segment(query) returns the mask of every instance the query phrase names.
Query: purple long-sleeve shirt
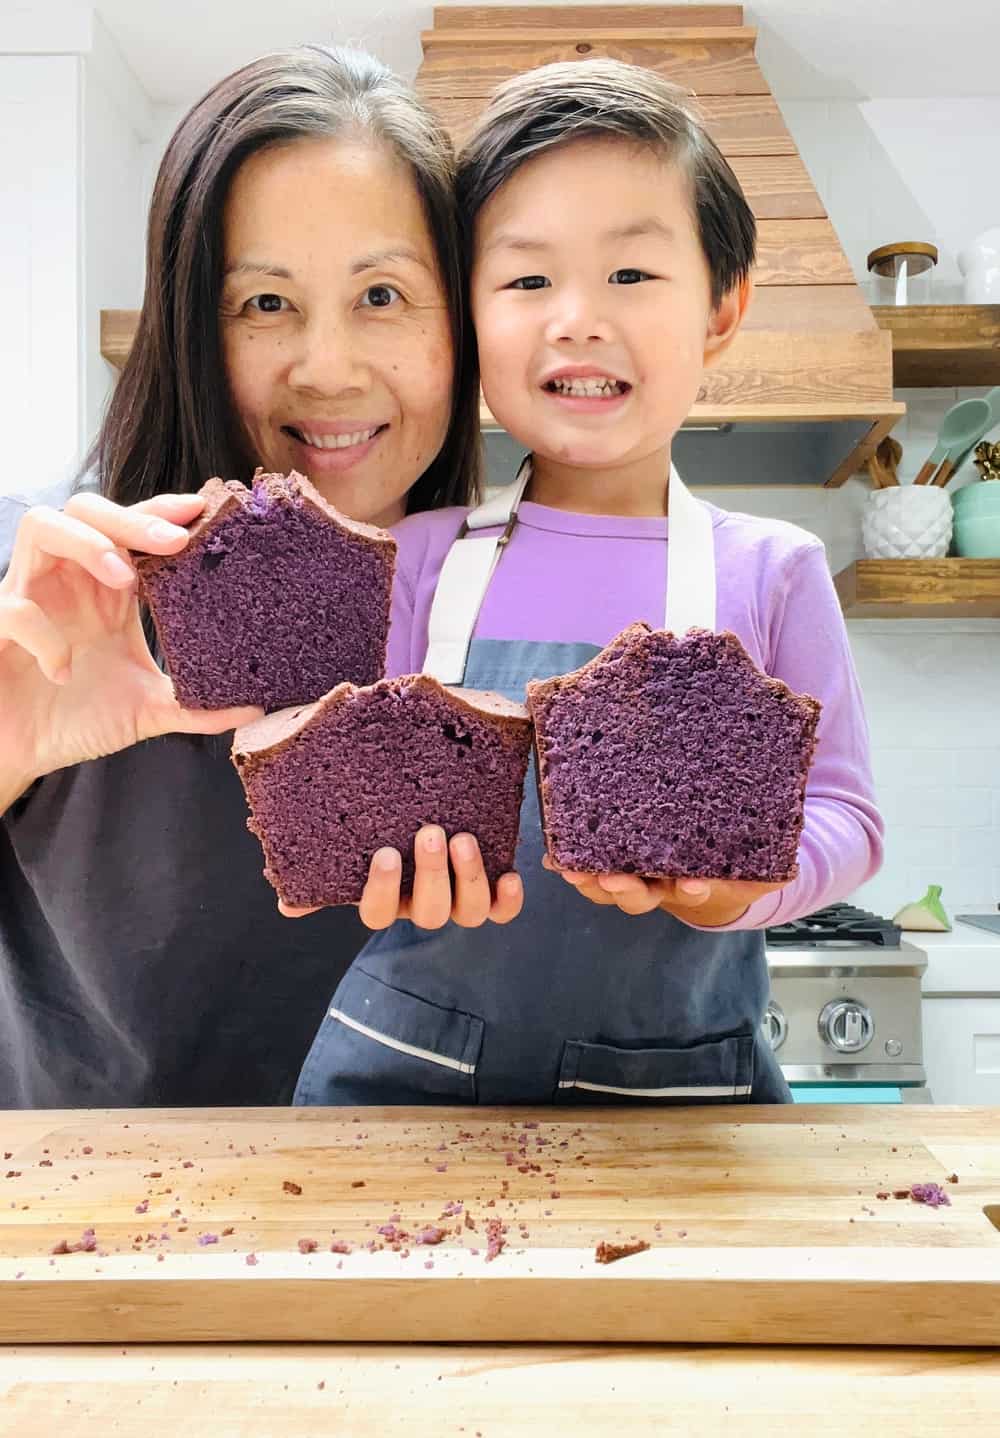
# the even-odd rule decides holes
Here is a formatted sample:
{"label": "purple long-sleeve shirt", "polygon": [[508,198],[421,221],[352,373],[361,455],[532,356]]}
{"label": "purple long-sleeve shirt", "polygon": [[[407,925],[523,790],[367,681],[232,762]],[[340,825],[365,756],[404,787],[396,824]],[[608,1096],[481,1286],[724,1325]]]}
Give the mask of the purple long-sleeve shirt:
{"label": "purple long-sleeve shirt", "polygon": [[[712,515],[717,579],[717,630],[733,631],[762,670],[822,702],[817,748],[808,781],[797,879],[757,901],[727,929],[758,928],[792,919],[840,900],[879,871],[884,827],[874,799],[867,724],[846,630],[820,540],[795,525],[707,506]],[[524,501],[514,533],[493,576],[475,628],[475,638],[605,644],[630,623],[642,619],[659,628],[664,623],[668,519],[580,515]],[[427,650],[429,613],[442,565],[468,511],[454,508],[410,516],[394,529],[399,545],[388,662],[390,676],[421,671]]]}

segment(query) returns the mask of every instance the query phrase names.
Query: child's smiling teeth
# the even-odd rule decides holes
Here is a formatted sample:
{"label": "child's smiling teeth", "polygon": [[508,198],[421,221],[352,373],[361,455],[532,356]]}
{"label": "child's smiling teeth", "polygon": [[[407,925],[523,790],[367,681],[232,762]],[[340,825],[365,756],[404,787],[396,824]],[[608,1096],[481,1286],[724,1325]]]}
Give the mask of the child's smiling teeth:
{"label": "child's smiling teeth", "polygon": [[549,392],[580,397],[610,397],[624,394],[630,387],[623,382],[607,378],[589,377],[580,378],[558,377],[547,382],[545,387]]}
{"label": "child's smiling teeth", "polygon": [[316,435],[304,429],[300,429],[293,426],[285,426],[288,432],[301,441],[314,447],[325,449],[341,449],[365,443],[374,437],[383,426],[374,427],[349,434],[338,434]]}

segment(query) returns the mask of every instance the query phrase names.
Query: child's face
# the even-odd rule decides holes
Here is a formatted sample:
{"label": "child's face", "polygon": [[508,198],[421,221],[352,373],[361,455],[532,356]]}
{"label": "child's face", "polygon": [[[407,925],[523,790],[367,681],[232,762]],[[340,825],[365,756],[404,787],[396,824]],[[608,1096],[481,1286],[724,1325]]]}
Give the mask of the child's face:
{"label": "child's face", "polygon": [[718,319],[711,306],[709,269],[697,235],[689,183],[679,169],[648,151],[618,140],[597,139],[571,142],[524,164],[487,202],[477,220],[472,299],[485,398],[502,427],[537,454],[562,463],[587,467],[625,466],[647,458],[668,444],[695,401]]}

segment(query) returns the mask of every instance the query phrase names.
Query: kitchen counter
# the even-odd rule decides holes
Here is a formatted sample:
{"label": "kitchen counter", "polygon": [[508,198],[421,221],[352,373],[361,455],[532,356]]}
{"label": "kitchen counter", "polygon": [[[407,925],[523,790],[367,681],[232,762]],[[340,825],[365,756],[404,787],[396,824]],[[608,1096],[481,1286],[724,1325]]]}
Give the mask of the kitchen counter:
{"label": "kitchen counter", "polygon": [[1000,994],[1000,935],[959,921],[951,914],[952,931],[940,933],[904,932],[901,938],[926,954],[927,968],[922,978],[922,992],[925,997],[949,995]]}
{"label": "kitchen counter", "polygon": [[246,1345],[234,1346],[49,1347],[0,1349],[0,1435],[22,1438],[107,1438],[144,1438],[164,1433],[204,1438],[275,1438],[279,1435],[363,1435],[367,1438],[503,1438],[514,1433],[605,1438],[617,1432],[675,1434],[688,1438],[774,1438],[776,1432],[834,1437],[872,1431],[886,1438],[992,1438],[1000,1429],[1000,1351],[983,1349],[735,1348],[704,1346],[428,1345]]}
{"label": "kitchen counter", "polygon": [[[494,1438],[521,1432],[604,1437],[622,1428],[697,1438],[773,1438],[776,1432],[840,1435],[868,1428],[896,1438],[1000,1433],[1000,1304],[993,1300],[975,1314],[969,1267],[996,1272],[1000,1226],[1000,1111],[880,1106],[695,1109],[397,1110],[274,1110],[5,1114],[0,1195],[0,1435],[30,1438],[211,1434],[213,1438],[275,1438],[279,1434]],[[457,1239],[401,1253],[367,1251],[360,1240],[380,1227],[391,1198],[411,1228],[461,1201],[477,1228],[456,1223],[460,1239],[482,1240],[485,1211],[503,1215],[510,1245],[490,1264],[469,1245],[459,1259],[472,1298],[457,1297]],[[356,1331],[343,1342],[127,1342],[137,1328],[179,1341],[195,1327],[215,1341],[236,1330],[335,1327],[337,1285],[350,1309],[352,1286],[370,1301],[353,1310]],[[742,1342],[617,1343],[624,1329],[695,1321],[705,1334],[741,1333]],[[416,1338],[453,1313],[464,1326],[453,1343],[354,1341],[364,1331],[409,1323]],[[496,1331],[549,1336],[580,1320],[605,1323],[604,1343],[471,1341]],[[943,1209],[873,1196],[880,1184],[938,1180],[953,1201]],[[648,1233],[652,1248],[600,1269],[593,1264],[594,1235],[620,1240]],[[856,1347],[859,1333],[887,1344],[916,1313],[923,1345]],[[50,1252],[92,1224],[102,1252]],[[322,1232],[325,1252],[298,1252],[297,1235]],[[412,1288],[441,1292],[445,1306],[413,1306]],[[229,1307],[216,1293],[239,1273],[247,1278]],[[29,1328],[35,1336],[106,1340],[92,1343],[19,1342]],[[351,1242],[349,1255],[327,1253],[332,1228]],[[738,1295],[732,1284],[755,1261],[758,1281]],[[957,1333],[978,1330],[977,1346],[955,1346]],[[821,1280],[811,1283],[808,1267],[826,1256]],[[837,1346],[809,1340],[824,1324]],[[789,1343],[766,1342],[782,1321]],[[219,1243],[197,1245],[211,1228]]]}
{"label": "kitchen counter", "polygon": [[[410,1108],[14,1113],[3,1116],[0,1222],[0,1342],[286,1341],[581,1342],[1000,1345],[1000,1112],[991,1109],[830,1105],[586,1108],[564,1103],[547,1109]],[[939,1208],[914,1200],[910,1185],[936,1184],[949,1201]],[[643,1249],[607,1264],[596,1261],[599,1245],[637,1243]]]}

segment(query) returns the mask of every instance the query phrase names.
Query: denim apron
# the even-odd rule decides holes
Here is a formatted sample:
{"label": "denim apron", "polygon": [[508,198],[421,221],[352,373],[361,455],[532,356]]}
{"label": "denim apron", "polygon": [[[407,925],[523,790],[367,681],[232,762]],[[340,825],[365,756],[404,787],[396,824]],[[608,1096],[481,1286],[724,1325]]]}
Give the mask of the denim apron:
{"label": "denim apron", "polygon": [[[593,904],[540,864],[544,852],[534,772],[528,771],[515,864],[524,884],[524,908],[512,924],[426,931],[405,920],[373,935],[339,985],[300,1076],[293,1102],[306,1105],[405,1104],[704,1104],[789,1102],[791,1096],[761,1026],[769,989],[762,931],[713,932],[694,929],[661,910],[638,917]],[[431,613],[426,671],[447,683],[496,692],[523,703],[527,681],[574,670],[600,651],[592,644],[472,639],[482,599],[507,543],[516,535],[517,508],[531,475],[526,463],[514,484],[470,514],[443,567]],[[715,627],[715,572],[711,517],[671,469],[665,628]],[[477,537],[477,530],[501,527],[501,538]]]}

